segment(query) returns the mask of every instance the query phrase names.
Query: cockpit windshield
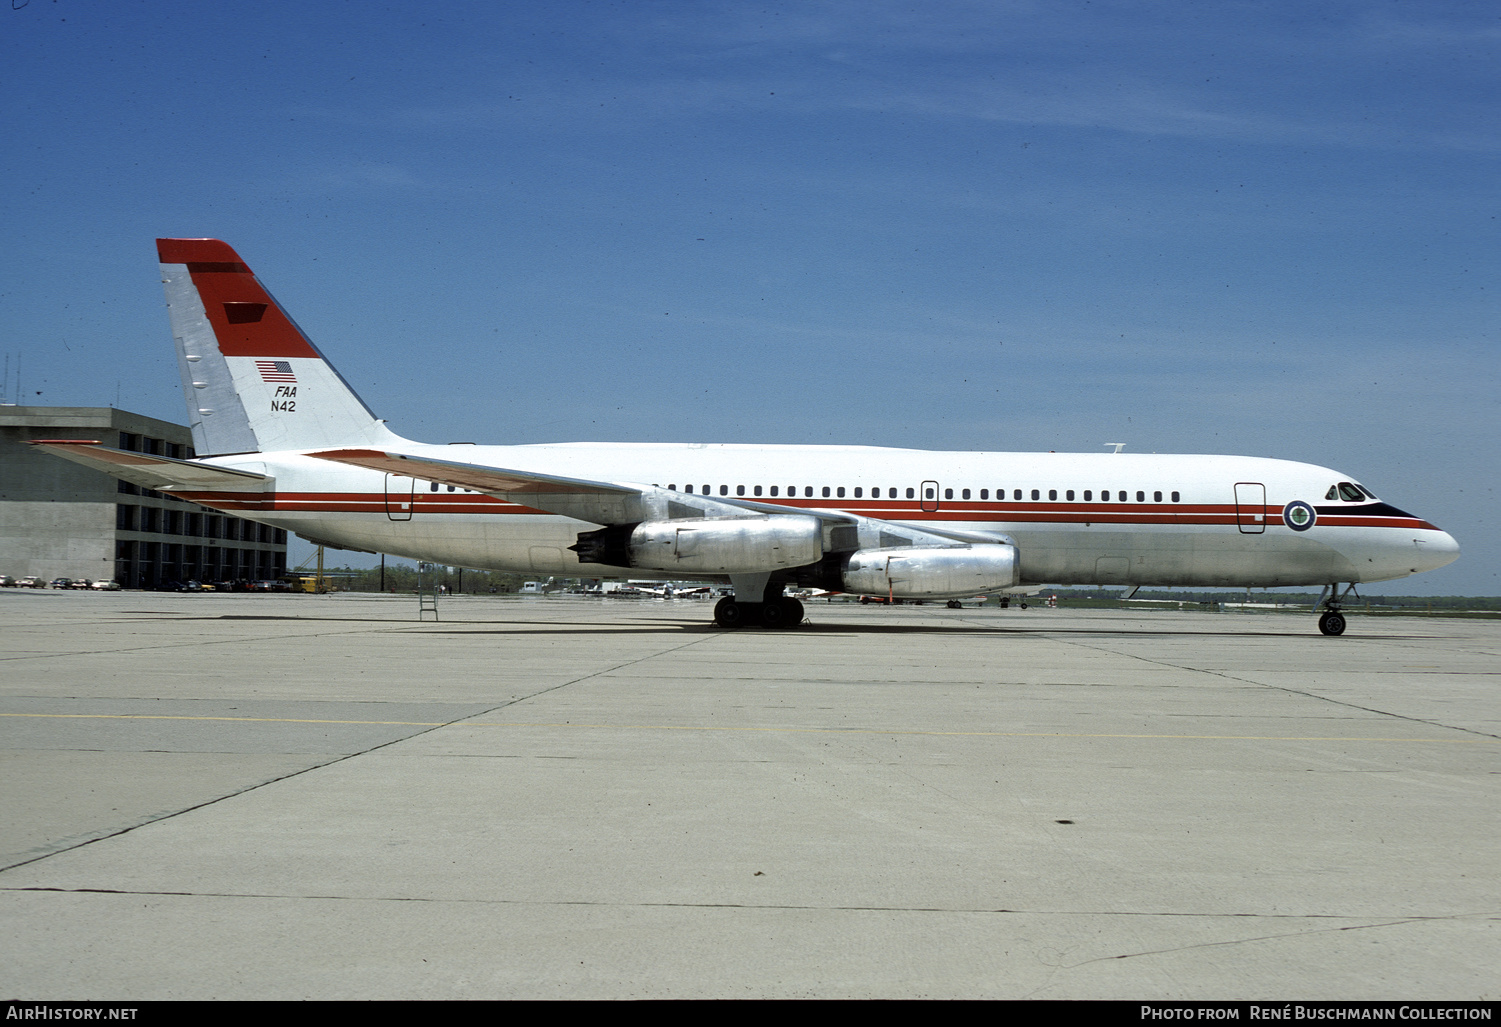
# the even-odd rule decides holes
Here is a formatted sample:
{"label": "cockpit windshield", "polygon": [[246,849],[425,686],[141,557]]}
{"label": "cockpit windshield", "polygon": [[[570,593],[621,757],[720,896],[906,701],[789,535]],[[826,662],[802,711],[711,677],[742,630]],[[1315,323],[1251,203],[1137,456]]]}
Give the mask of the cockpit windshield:
{"label": "cockpit windshield", "polygon": [[1349,502],[1364,502],[1374,500],[1375,496],[1361,486],[1351,482],[1341,482],[1330,487],[1324,498],[1328,500],[1341,500]]}

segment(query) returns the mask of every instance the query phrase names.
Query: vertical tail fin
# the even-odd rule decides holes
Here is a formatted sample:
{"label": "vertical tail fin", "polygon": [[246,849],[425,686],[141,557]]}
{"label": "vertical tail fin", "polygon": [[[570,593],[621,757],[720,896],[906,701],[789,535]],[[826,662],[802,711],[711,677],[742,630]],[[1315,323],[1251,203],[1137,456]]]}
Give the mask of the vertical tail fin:
{"label": "vertical tail fin", "polygon": [[213,239],[157,239],[158,252],[195,446],[198,455],[320,448],[384,442],[393,437],[266,290],[229,245]]}

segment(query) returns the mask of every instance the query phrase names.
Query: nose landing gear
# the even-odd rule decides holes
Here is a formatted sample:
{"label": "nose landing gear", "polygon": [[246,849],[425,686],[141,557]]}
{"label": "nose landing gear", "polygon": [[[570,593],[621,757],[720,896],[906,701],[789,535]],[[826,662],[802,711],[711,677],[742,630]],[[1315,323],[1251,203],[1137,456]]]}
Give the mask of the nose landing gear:
{"label": "nose landing gear", "polygon": [[1327,636],[1338,636],[1344,633],[1347,621],[1341,611],[1343,599],[1355,593],[1355,584],[1351,583],[1342,595],[1340,591],[1340,585],[1336,582],[1325,588],[1315,606],[1316,610],[1322,609],[1318,622],[1320,632]]}

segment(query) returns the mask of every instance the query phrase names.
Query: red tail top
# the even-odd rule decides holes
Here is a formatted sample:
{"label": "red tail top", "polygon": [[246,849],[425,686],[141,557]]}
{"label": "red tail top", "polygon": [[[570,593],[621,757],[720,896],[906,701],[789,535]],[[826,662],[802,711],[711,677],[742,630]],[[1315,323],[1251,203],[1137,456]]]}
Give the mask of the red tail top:
{"label": "red tail top", "polygon": [[186,265],[224,356],[273,357],[320,357],[318,352],[260,284],[251,271],[228,244],[215,239],[157,239],[160,263]]}

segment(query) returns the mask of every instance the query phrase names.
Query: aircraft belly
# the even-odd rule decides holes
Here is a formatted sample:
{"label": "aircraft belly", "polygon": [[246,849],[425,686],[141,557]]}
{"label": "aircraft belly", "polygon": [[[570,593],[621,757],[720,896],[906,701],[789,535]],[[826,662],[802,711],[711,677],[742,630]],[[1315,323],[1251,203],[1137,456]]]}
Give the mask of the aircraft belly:
{"label": "aircraft belly", "polygon": [[1323,541],[1283,533],[1254,535],[1226,532],[1222,526],[1144,525],[1129,531],[1055,526],[1039,529],[1033,524],[1004,528],[1019,545],[1022,580],[1033,583],[1150,585],[1204,587],[1284,586],[1320,584],[1335,580],[1360,580],[1351,561]]}

